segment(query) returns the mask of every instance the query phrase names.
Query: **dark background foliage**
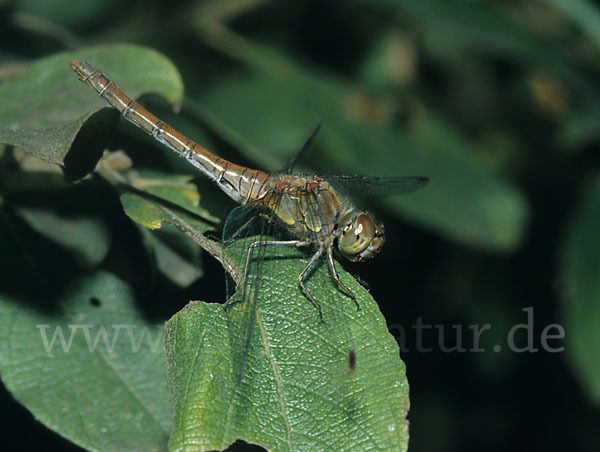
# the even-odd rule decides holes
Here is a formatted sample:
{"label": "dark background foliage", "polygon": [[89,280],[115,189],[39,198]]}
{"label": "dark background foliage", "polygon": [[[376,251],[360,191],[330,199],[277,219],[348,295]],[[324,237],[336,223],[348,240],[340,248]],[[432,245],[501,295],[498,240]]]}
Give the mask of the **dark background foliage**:
{"label": "dark background foliage", "polygon": [[[592,450],[599,444],[598,373],[588,368],[598,361],[594,304],[598,301],[597,219],[591,213],[600,201],[594,182],[600,163],[598,155],[600,12],[590,1],[493,2],[454,0],[230,2],[172,1],[65,1],[17,0],[0,2],[0,82],[12,79],[38,58],[70,48],[126,41],[154,48],[172,59],[183,77],[186,93],[180,116],[174,116],[162,100],[149,98],[145,101],[175,125],[231,161],[272,171],[283,164],[318,120],[324,120],[322,136],[302,163],[304,169],[326,173],[338,170],[361,173],[368,169],[388,169],[386,175],[429,175],[438,205],[430,199],[415,207],[379,202],[373,209],[385,224],[388,239],[382,254],[368,263],[347,266],[369,285],[391,329],[401,342],[411,390],[410,451]],[[152,294],[155,319],[167,319],[190,299],[223,300],[220,265],[209,258],[202,259],[204,276],[188,287],[180,287],[148,269],[136,232],[122,213],[114,195],[109,190],[92,193],[95,213],[101,212],[115,235],[103,266],[126,274],[138,289]],[[400,130],[410,138],[379,150],[364,148],[360,157],[335,144],[326,129],[344,128],[327,115],[327,104],[296,115],[299,81],[288,78],[297,67],[310,77],[342,80],[354,95],[347,104],[362,126],[376,130]],[[19,438],[22,450],[77,450],[36,422],[5,390],[0,396],[5,436]],[[566,349],[560,353],[494,351],[493,344],[504,344],[511,326],[527,322],[526,307],[533,307],[535,346],[547,324],[565,325],[567,338],[551,342]],[[79,264],[29,230],[27,237],[35,244],[45,279],[61,282],[80,271]],[[129,127],[120,127],[109,147],[124,149],[148,166],[175,165],[180,172],[194,172],[177,162],[153,157],[157,146]],[[491,333],[482,335],[482,352],[443,352],[457,343],[455,324],[462,327],[462,345],[468,349],[473,345],[469,325],[491,324]],[[219,191],[198,177],[203,205],[222,219],[229,205]],[[231,31],[271,53],[263,60],[231,41],[219,41],[219,20],[224,20]],[[429,162],[411,161],[400,167],[404,153],[428,152],[428,144],[436,148],[459,147],[450,161],[432,151]],[[23,287],[11,276],[12,268],[2,263],[2,287],[18,291]],[[274,100],[288,84],[297,96],[280,100],[285,115],[273,110]],[[500,198],[486,195],[490,181],[503,187]],[[422,330],[421,344],[414,327],[418,322],[441,327]],[[10,179],[0,180],[0,194],[10,191]],[[1,252],[8,255],[14,243],[4,239]],[[573,312],[586,292],[587,308]],[[53,275],[57,259],[64,263],[61,275]],[[264,76],[257,83],[246,67]],[[290,69],[273,54],[296,64]],[[527,342],[523,332],[517,333],[518,345]],[[75,204],[68,196],[56,205]],[[375,165],[361,164],[370,158],[380,160]],[[272,87],[274,73],[280,77],[276,89]]]}

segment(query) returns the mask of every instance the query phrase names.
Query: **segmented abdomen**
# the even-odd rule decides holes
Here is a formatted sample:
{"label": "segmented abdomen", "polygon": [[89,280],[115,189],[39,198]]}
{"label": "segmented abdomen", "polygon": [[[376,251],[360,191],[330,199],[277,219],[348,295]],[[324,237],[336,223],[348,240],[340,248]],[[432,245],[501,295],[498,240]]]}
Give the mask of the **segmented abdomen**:
{"label": "segmented abdomen", "polygon": [[109,104],[122,113],[123,117],[135,125],[148,133],[183,157],[199,169],[219,186],[227,195],[240,204],[256,203],[268,193],[269,178],[264,172],[237,165],[217,156],[185,136],[149,112],[138,103],[134,101],[100,71],[83,62],[72,60],[70,64],[72,69],[78,74],[80,79],[99,93]]}

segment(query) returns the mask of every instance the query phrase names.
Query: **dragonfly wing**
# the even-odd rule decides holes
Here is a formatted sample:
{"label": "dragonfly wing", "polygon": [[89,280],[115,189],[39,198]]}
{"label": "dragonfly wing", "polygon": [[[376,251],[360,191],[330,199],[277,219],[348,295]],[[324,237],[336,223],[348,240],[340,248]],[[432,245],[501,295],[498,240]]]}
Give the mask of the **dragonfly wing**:
{"label": "dragonfly wing", "polygon": [[[224,248],[238,268],[239,280],[235,281],[226,273],[227,300],[226,304],[227,320],[231,338],[234,357],[234,373],[236,381],[236,389],[240,385],[245,373],[251,340],[255,324],[255,302],[258,295],[258,285],[259,281],[255,279],[246,280],[250,276],[244,272],[251,269],[253,275],[258,270],[254,268],[257,264],[253,263],[250,269],[245,269],[246,258],[253,242],[260,239],[265,220],[260,215],[258,209],[248,206],[238,206],[229,213],[225,222],[222,236]],[[242,290],[243,286],[248,286],[244,294]]]}
{"label": "dragonfly wing", "polygon": [[223,228],[222,239],[225,244],[238,239],[252,235],[258,234],[263,231],[258,229],[259,223],[258,219],[260,214],[257,208],[249,206],[237,206],[228,214]]}
{"label": "dragonfly wing", "polygon": [[[258,209],[248,206],[238,206],[229,213],[225,221],[222,234],[222,243],[226,248],[235,241],[244,240],[248,237],[254,236],[258,237],[263,233],[264,225],[259,213]],[[229,298],[235,294],[237,283],[227,274],[226,279],[227,297]],[[236,255],[230,257],[235,261],[241,276],[244,270],[244,261],[242,257]],[[251,244],[247,242],[247,247]]]}
{"label": "dragonfly wing", "polygon": [[357,175],[342,175],[335,175],[323,176],[335,189],[348,196],[362,198],[391,196],[409,193],[421,189],[428,183],[429,179],[425,177],[381,177]]}
{"label": "dragonfly wing", "polygon": [[322,124],[319,122],[311,134],[303,145],[297,153],[289,159],[286,163],[276,174],[292,174],[293,170],[296,163],[299,159],[311,146]]}
{"label": "dragonfly wing", "polygon": [[259,342],[255,336],[256,319],[261,308],[258,303],[260,299],[265,297],[261,281],[263,274],[262,270],[267,250],[266,242],[272,242],[275,235],[279,234],[279,230],[267,216],[258,208],[246,206],[239,206],[232,210],[228,216],[223,231],[223,243],[232,260],[236,263],[241,277],[237,284],[229,277],[227,287],[228,293],[227,310],[228,324],[230,331],[234,356],[234,373],[236,381],[236,387],[239,387],[244,377],[252,347],[256,347]]}

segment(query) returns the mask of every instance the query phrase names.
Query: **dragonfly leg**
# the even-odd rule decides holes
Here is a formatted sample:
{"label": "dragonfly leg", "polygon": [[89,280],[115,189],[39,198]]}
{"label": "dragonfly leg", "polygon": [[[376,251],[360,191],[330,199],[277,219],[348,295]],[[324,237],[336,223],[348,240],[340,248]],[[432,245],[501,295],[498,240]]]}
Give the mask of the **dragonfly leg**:
{"label": "dragonfly leg", "polygon": [[307,274],[315,263],[322,255],[322,250],[318,250],[312,257],[309,262],[299,275],[298,278],[299,284],[303,292],[312,303],[318,311],[322,322],[324,320],[321,308],[319,304],[312,295],[306,286],[304,282]]}
{"label": "dragonfly leg", "polygon": [[332,276],[338,285],[354,302],[356,304],[357,310],[361,309],[359,304],[354,295],[341,281],[335,267],[334,261],[331,249],[329,249],[327,253],[327,258],[330,271]]}
{"label": "dragonfly leg", "polygon": [[257,248],[261,246],[298,247],[305,246],[310,243],[304,241],[298,240],[290,240],[288,241],[258,241],[254,242],[249,246],[245,264],[244,269],[244,273],[242,279],[241,291],[242,295],[242,301],[245,297],[246,293],[246,286],[248,278],[250,264],[253,252]]}

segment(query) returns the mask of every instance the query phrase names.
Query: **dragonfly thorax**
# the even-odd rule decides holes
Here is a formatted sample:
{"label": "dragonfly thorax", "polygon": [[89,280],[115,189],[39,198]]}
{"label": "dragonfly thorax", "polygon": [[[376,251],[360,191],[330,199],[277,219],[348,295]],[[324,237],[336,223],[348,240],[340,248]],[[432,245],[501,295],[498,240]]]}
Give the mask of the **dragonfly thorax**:
{"label": "dragonfly thorax", "polygon": [[332,242],[334,233],[345,204],[335,191],[328,183],[318,176],[307,176],[287,174],[274,177],[270,180],[267,196],[259,200],[259,204],[263,205],[297,237],[312,243],[327,247],[323,240]]}
{"label": "dragonfly thorax", "polygon": [[382,246],[384,233],[383,225],[378,222],[372,213],[358,210],[344,198],[339,196],[334,188],[325,180],[317,176],[307,176],[287,174],[270,179],[269,195],[261,200],[261,204],[267,207],[278,220],[284,223],[288,230],[302,240],[313,244],[318,248],[323,250],[332,248],[335,241],[340,254],[350,261],[361,261],[378,253]]}

